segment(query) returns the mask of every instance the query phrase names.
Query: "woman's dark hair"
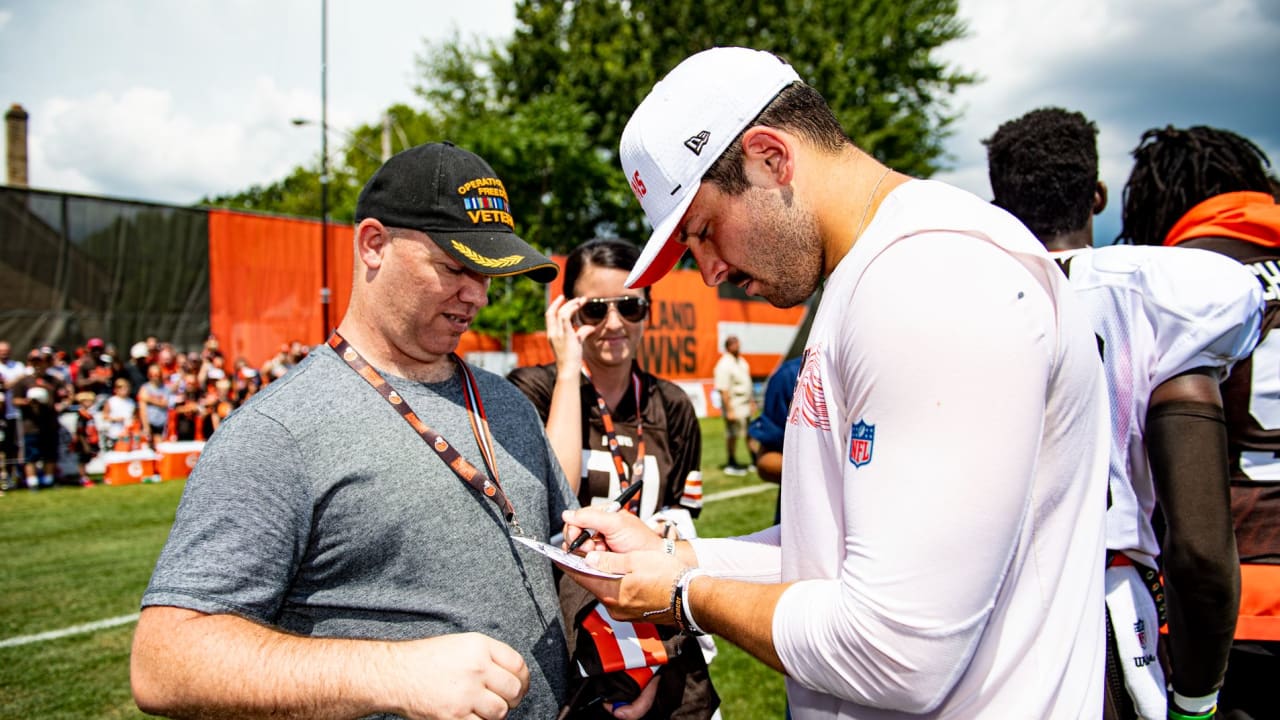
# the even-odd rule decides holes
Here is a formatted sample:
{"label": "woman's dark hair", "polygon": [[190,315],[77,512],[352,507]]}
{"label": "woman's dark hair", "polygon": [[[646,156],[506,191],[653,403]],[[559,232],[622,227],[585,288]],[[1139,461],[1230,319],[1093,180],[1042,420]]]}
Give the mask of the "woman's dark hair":
{"label": "woman's dark hair", "polygon": [[1249,140],[1230,131],[1204,126],[1180,129],[1169,126],[1162,129],[1147,129],[1134,153],[1135,163],[1123,192],[1122,227],[1118,241],[1140,245],[1162,245],[1170,229],[1192,208],[1207,199],[1224,193],[1241,191],[1272,192],[1266,169],[1271,164],[1264,152]]}
{"label": "woman's dark hair", "polygon": [[[596,238],[580,245],[571,252],[566,259],[563,278],[563,291],[566,298],[571,299],[577,296],[576,289],[576,281],[586,266],[621,270],[629,272],[633,269],[640,256],[640,249],[635,245],[625,240],[614,238]],[[646,286],[644,290],[645,298],[649,297],[649,290]]]}

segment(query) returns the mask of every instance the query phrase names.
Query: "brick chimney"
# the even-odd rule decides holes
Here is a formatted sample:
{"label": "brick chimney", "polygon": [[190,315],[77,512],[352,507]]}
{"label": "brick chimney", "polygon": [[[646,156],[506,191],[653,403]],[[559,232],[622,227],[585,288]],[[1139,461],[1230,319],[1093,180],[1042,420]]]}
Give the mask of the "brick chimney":
{"label": "brick chimney", "polygon": [[28,160],[27,123],[29,115],[20,104],[14,103],[6,114],[7,184],[16,187],[28,187]]}

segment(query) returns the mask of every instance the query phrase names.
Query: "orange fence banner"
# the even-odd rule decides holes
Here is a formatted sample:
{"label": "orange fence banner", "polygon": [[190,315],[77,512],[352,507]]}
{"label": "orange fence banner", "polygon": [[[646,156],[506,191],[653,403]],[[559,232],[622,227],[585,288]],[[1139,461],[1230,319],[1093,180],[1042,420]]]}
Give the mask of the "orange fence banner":
{"label": "orange fence banner", "polygon": [[718,344],[719,300],[716,289],[705,285],[699,273],[692,271],[673,271],[653,286],[651,315],[644,336],[641,356],[645,369],[666,380],[711,378],[720,353]]}
{"label": "orange fence banner", "polygon": [[[324,341],[321,300],[322,272],[321,225],[316,221],[211,209],[209,216],[210,328],[230,358],[244,357],[256,368],[276,353],[281,344],[296,340],[312,346]],[[323,239],[328,262],[329,325],[335,328],[345,310],[350,293],[353,262],[352,233],[350,226],[329,224]]]}
{"label": "orange fence banner", "polygon": [[[297,341],[313,347],[325,340],[320,287],[329,287],[328,326],[338,326],[349,302],[354,262],[351,226],[329,223],[322,239],[319,221],[222,210],[209,210],[210,326],[229,358],[244,357],[256,368],[276,354],[282,344]],[[651,287],[652,306],[640,353],[641,364],[649,371],[668,380],[696,383],[711,379],[726,336],[737,335],[754,378],[765,379],[781,361],[803,320],[806,307],[778,309],[757,298],[731,297],[736,289],[724,291],[704,285],[699,271],[675,270]],[[459,354],[508,351],[514,353],[521,367],[555,361],[544,332],[517,334],[508,343],[468,331],[456,349]],[[562,275],[546,287],[549,300],[561,295]],[[563,267],[563,256],[553,258]]]}

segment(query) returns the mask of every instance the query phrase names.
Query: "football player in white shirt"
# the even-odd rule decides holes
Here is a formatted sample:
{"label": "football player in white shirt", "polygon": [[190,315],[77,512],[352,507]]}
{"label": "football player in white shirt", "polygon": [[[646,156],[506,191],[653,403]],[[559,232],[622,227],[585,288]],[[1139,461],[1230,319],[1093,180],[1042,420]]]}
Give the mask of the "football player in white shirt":
{"label": "football player in white shirt", "polygon": [[[1219,384],[1234,363],[1251,352],[1259,336],[1262,297],[1259,284],[1239,263],[1207,251],[1125,246],[1093,248],[1092,216],[1106,207],[1106,186],[1098,180],[1096,127],[1080,113],[1045,107],[1003,124],[986,143],[994,203],[1014,213],[1049,248],[1090,310],[1106,372],[1112,412],[1112,441],[1107,519],[1108,680],[1106,714],[1107,718],[1211,717],[1223,680],[1239,599],[1239,572],[1230,514],[1226,429]],[[1165,621],[1167,599],[1171,674],[1168,692],[1157,649],[1158,629]],[[1153,521],[1158,505],[1167,523],[1162,543]],[[1161,594],[1160,568],[1168,593]]]}
{"label": "football player in white shirt", "polygon": [[1180,128],[1167,126],[1146,130],[1133,154],[1135,163],[1124,188],[1121,238],[1136,245],[1195,248],[1215,252],[1239,262],[1257,278],[1265,303],[1261,338],[1251,356],[1237,363],[1221,387],[1226,420],[1231,482],[1231,506],[1240,565],[1240,609],[1218,708],[1222,717],[1275,717],[1280,698],[1275,679],[1280,678],[1280,384],[1275,379],[1280,376],[1280,279],[1280,206],[1273,195],[1280,189],[1268,171],[1270,160],[1254,142],[1228,130],[1204,126]]}
{"label": "football player in white shirt", "polygon": [[632,116],[622,136],[623,170],[655,229],[628,283],[636,287],[655,282],[689,249],[710,286],[728,281],[781,307],[803,303],[826,277],[785,433],[781,524],[752,536],[666,544],[631,518],[589,509],[565,515],[571,536],[583,527],[600,529],[606,544],[591,541],[589,562],[626,573],[621,579],[576,576],[619,617],[648,619],[716,633],[787,675],[789,707],[794,718],[1095,718],[1102,703],[1104,520],[1108,423],[1104,380],[1088,318],[1065,278],[1032,235],[1010,215],[961,190],[895,173],[852,144],[820,95],[775,55],[742,48],[716,48],[689,57],[658,83]]}

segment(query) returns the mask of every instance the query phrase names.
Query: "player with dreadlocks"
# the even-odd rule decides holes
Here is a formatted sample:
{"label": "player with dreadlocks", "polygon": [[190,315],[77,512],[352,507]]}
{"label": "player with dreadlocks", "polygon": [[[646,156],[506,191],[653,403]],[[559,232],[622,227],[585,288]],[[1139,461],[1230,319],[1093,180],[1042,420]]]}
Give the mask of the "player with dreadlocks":
{"label": "player with dreadlocks", "polygon": [[1242,590],[1239,618],[1220,705],[1224,712],[1235,708],[1254,717],[1273,717],[1277,703],[1275,682],[1280,676],[1280,384],[1275,379],[1280,369],[1280,332],[1271,332],[1280,322],[1280,215],[1267,174],[1268,158],[1254,143],[1232,132],[1198,125],[1187,129],[1148,129],[1134,153],[1135,165],[1125,188],[1121,240],[1140,245],[1172,245],[1212,250],[1238,260],[1258,278],[1266,301],[1261,340],[1251,357],[1237,364],[1223,386],[1230,457],[1232,508],[1241,567]]}
{"label": "player with dreadlocks", "polygon": [[[1097,129],[1083,114],[1045,107],[1003,124],[986,143],[994,202],[1019,218],[1049,248],[1089,311],[1099,342],[1110,396],[1112,433],[1107,519],[1107,674],[1104,719],[1211,717],[1224,674],[1236,619],[1239,581],[1229,503],[1226,430],[1218,384],[1232,364],[1253,349],[1260,323],[1261,293],[1251,275],[1234,262],[1205,251],[1141,247],[1093,247],[1092,216],[1106,208],[1107,188],[1098,178]],[[1166,604],[1160,581],[1161,566],[1167,583],[1169,694],[1156,648]],[[1162,547],[1152,519],[1158,504],[1169,521]]]}

